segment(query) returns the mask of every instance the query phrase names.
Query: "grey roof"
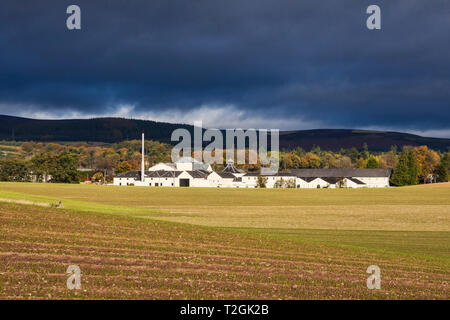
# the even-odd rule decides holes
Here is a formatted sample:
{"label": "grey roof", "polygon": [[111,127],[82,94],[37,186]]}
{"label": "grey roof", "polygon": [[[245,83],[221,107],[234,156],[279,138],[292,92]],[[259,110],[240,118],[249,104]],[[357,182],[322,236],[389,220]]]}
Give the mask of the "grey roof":
{"label": "grey roof", "polygon": [[134,171],[130,171],[117,175],[118,178],[131,178],[140,179],[140,171],[136,170],[132,170]]}
{"label": "grey roof", "polygon": [[[183,171],[161,170],[154,171],[145,171],[145,177],[154,178],[174,178],[179,176]],[[185,171],[194,178],[202,178],[206,179],[211,172],[206,170],[195,170],[191,171]],[[131,178],[140,179],[140,171],[134,170],[135,171],[130,171],[121,174],[116,177],[120,178]]]}
{"label": "grey roof", "polygon": [[321,179],[322,179],[330,184],[335,184],[339,181],[343,179],[339,177],[321,177]]}
{"label": "grey roof", "polygon": [[309,183],[310,182],[316,179],[318,177],[298,177],[301,179]]}
{"label": "grey roof", "polygon": [[361,185],[365,185],[365,183],[355,178],[348,178],[347,176],[347,179],[357,184]]}
{"label": "grey roof", "polygon": [[229,161],[228,160],[227,165],[221,172],[226,173],[224,172],[233,173],[245,173],[245,171],[241,169],[236,168],[233,161]]}
{"label": "grey roof", "polygon": [[192,171],[184,171],[186,172],[194,178],[201,178],[206,179],[210,172],[209,172],[205,170],[194,170]]}
{"label": "grey roof", "polygon": [[290,172],[280,172],[272,176],[288,177],[295,177],[295,174],[294,174]]}
{"label": "grey roof", "polygon": [[221,171],[223,172],[217,172],[217,173],[221,178],[228,179],[234,179],[235,177],[232,173],[228,172],[225,172]]}
{"label": "grey roof", "polygon": [[325,169],[292,169],[291,172],[299,177],[361,177],[390,177],[392,169],[359,169],[347,168],[343,169],[335,168],[329,168]]}
{"label": "grey roof", "polygon": [[294,177],[297,176],[293,173],[289,172],[278,172],[277,174],[267,175],[263,175],[259,172],[249,172],[244,175],[245,176],[260,176],[258,175],[267,176],[284,177]]}
{"label": "grey roof", "polygon": [[155,178],[162,178],[160,177],[167,178],[172,178],[177,177],[183,172],[181,171],[174,171],[162,170],[159,170],[155,171],[146,171],[145,173],[146,177]]}

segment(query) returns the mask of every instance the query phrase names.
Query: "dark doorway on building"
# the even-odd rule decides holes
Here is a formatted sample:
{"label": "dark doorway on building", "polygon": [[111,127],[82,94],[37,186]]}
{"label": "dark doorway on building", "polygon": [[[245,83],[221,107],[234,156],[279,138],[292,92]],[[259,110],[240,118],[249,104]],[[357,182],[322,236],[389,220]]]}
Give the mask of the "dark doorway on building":
{"label": "dark doorway on building", "polygon": [[180,187],[189,187],[190,185],[190,180],[188,179],[180,179]]}

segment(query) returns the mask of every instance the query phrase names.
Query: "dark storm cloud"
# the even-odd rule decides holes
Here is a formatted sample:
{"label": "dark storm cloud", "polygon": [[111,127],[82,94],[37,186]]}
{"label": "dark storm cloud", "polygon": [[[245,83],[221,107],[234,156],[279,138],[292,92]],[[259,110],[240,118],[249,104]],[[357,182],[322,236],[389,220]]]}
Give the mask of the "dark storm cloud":
{"label": "dark storm cloud", "polygon": [[[107,115],[118,106],[126,104],[135,106],[134,112],[165,112],[172,109],[188,111],[206,105],[230,105],[250,117],[290,119],[290,128],[295,128],[295,119],[299,119],[298,129],[303,122],[320,123],[325,127],[370,127],[427,130],[450,129],[450,64],[449,51],[450,7],[447,0],[354,1],[350,0],[333,1],[249,0],[229,1],[199,0],[126,1],[122,0],[48,1],[1,0],[0,8],[0,113],[19,114],[21,109],[58,115],[73,111],[82,114]],[[366,9],[369,4],[378,4],[382,10],[382,31],[370,31],[365,28]],[[82,11],[82,31],[68,31],[65,26],[66,9],[69,4],[78,4]]]}

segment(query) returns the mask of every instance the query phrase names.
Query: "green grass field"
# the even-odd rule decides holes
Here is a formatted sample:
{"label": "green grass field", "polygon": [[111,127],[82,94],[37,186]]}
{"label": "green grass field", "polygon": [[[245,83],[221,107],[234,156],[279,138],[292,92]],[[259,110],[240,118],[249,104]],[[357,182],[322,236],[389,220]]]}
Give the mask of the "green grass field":
{"label": "green grass field", "polygon": [[[450,184],[442,184],[399,188],[343,190],[266,189],[153,188],[21,183],[0,183],[0,218],[2,229],[0,241],[0,298],[158,298],[299,299],[317,298],[400,299],[450,299]],[[69,291],[66,287],[66,269],[69,264],[78,264],[83,272],[82,290]],[[369,290],[366,286],[366,268],[373,264],[380,266],[382,274],[382,290]],[[8,198],[18,202],[30,201],[40,204],[63,202],[64,209],[59,209],[5,202]]]}

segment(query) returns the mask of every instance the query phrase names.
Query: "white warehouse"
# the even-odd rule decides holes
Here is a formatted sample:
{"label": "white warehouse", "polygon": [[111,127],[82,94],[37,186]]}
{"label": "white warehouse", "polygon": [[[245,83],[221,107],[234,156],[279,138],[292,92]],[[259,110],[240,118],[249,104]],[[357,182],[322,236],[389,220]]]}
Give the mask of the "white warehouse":
{"label": "white warehouse", "polygon": [[[213,171],[210,166],[198,162],[191,158],[182,158],[178,163],[160,163],[145,171],[143,180],[141,171],[130,171],[119,175],[114,178],[114,185],[121,186],[129,185],[155,187],[211,187],[254,188],[258,187],[258,177],[262,175],[257,172],[244,172],[236,168],[230,160],[225,169],[220,172]],[[292,169],[291,172],[281,172],[275,175],[263,175],[266,188],[286,187],[295,188],[372,188],[389,187],[390,169]]]}
{"label": "white warehouse", "polygon": [[[274,175],[261,175],[257,172],[246,172],[235,167],[233,161],[228,161],[227,166],[220,172],[213,171],[210,165],[198,161],[189,156],[180,159],[175,163],[159,163],[146,170],[144,168],[144,159],[142,158],[141,170],[127,172],[114,177],[114,185],[121,186],[174,187],[217,187],[240,188],[258,188],[258,179],[263,180],[266,188],[378,188],[389,187],[389,180],[391,173],[391,169],[293,169],[289,172],[281,172]],[[144,150],[144,140],[142,140],[142,147]]]}

